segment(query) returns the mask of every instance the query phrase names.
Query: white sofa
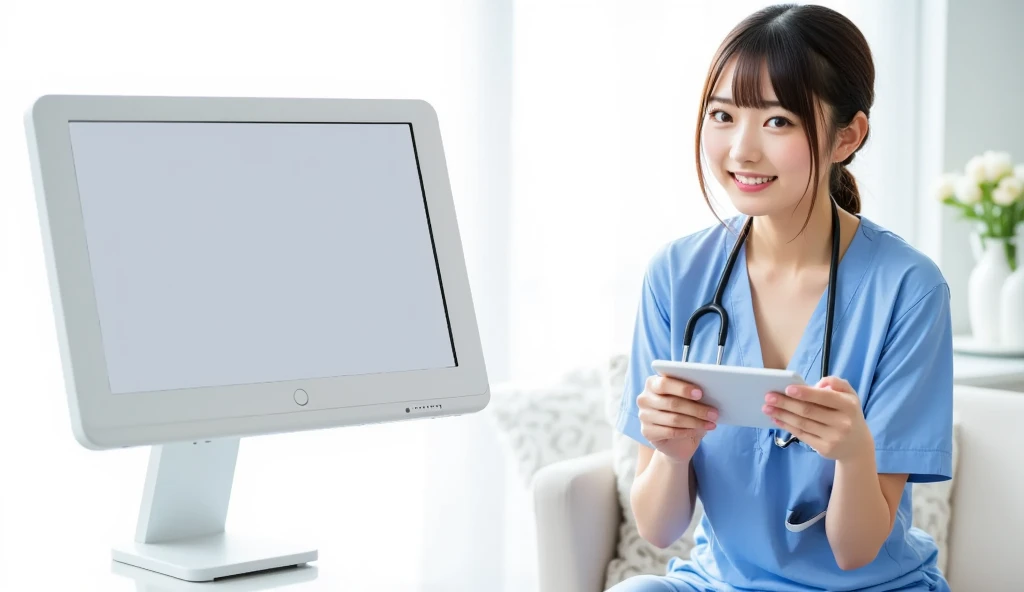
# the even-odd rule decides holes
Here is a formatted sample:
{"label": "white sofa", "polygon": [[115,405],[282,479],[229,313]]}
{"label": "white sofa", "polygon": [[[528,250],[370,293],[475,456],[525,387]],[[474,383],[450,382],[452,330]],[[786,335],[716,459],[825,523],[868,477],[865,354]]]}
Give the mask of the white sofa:
{"label": "white sofa", "polygon": [[[951,494],[946,575],[954,592],[1007,592],[1024,590],[1024,557],[1019,550],[1024,529],[1024,435],[1020,435],[1024,419],[1024,392],[959,385],[955,389],[955,412],[958,417],[958,461]],[[623,517],[617,491],[611,451],[603,451],[552,463],[536,472],[532,484],[537,537],[539,592],[600,592],[605,589],[607,567],[614,555]]]}

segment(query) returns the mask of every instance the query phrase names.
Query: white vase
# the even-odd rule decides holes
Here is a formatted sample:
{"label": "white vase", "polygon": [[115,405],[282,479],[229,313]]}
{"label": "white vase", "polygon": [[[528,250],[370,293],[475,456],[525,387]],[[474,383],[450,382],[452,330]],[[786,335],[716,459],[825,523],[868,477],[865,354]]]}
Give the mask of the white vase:
{"label": "white vase", "polygon": [[1000,324],[1000,345],[1024,351],[1024,265],[1021,261],[1021,254],[1018,249],[1017,264],[1017,269],[1005,280],[1001,291],[1000,300],[1001,319]]}
{"label": "white vase", "polygon": [[1001,313],[1002,288],[1011,271],[1005,248],[1006,239],[985,238],[983,242],[983,251],[968,280],[968,304],[969,318],[974,339],[978,346],[996,346],[1001,344],[1001,324],[1004,320]]}

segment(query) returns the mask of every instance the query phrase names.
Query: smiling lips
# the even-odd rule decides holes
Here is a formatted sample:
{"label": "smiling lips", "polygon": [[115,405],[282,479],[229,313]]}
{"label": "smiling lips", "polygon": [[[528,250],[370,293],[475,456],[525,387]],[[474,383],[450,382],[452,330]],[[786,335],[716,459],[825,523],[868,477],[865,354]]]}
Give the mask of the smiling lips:
{"label": "smiling lips", "polygon": [[777,176],[749,176],[729,172],[730,176],[733,178],[736,185],[741,191],[748,192],[754,192],[761,191],[768,187],[773,182],[777,179]]}

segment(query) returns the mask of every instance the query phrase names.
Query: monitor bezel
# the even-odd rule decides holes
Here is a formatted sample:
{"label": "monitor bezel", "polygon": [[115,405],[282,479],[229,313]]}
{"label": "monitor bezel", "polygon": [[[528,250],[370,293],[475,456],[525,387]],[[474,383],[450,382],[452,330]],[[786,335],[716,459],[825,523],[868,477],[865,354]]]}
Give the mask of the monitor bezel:
{"label": "monitor bezel", "polygon": [[[46,95],[37,99],[26,113],[26,129],[72,427],[77,440],[87,448],[98,449],[306,430],[476,412],[488,405],[489,387],[437,116],[429,102],[415,99],[347,99]],[[256,122],[351,123],[408,123],[412,130],[458,366],[449,368],[118,394],[111,394],[68,126],[75,121]],[[300,406],[292,396],[300,388],[308,394],[308,403]],[[381,393],[395,393],[394,399],[381,403]]]}

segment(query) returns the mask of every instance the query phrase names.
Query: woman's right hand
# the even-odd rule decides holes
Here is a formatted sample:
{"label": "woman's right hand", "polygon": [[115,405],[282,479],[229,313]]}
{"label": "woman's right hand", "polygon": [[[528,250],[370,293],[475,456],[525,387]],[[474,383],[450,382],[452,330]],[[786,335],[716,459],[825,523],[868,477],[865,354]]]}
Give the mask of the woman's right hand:
{"label": "woman's right hand", "polygon": [[706,432],[715,428],[718,413],[714,408],[699,402],[702,395],[699,389],[693,384],[669,377],[654,375],[647,379],[644,390],[638,397],[638,416],[641,423],[641,433],[655,448],[671,459],[680,462],[689,462]]}

